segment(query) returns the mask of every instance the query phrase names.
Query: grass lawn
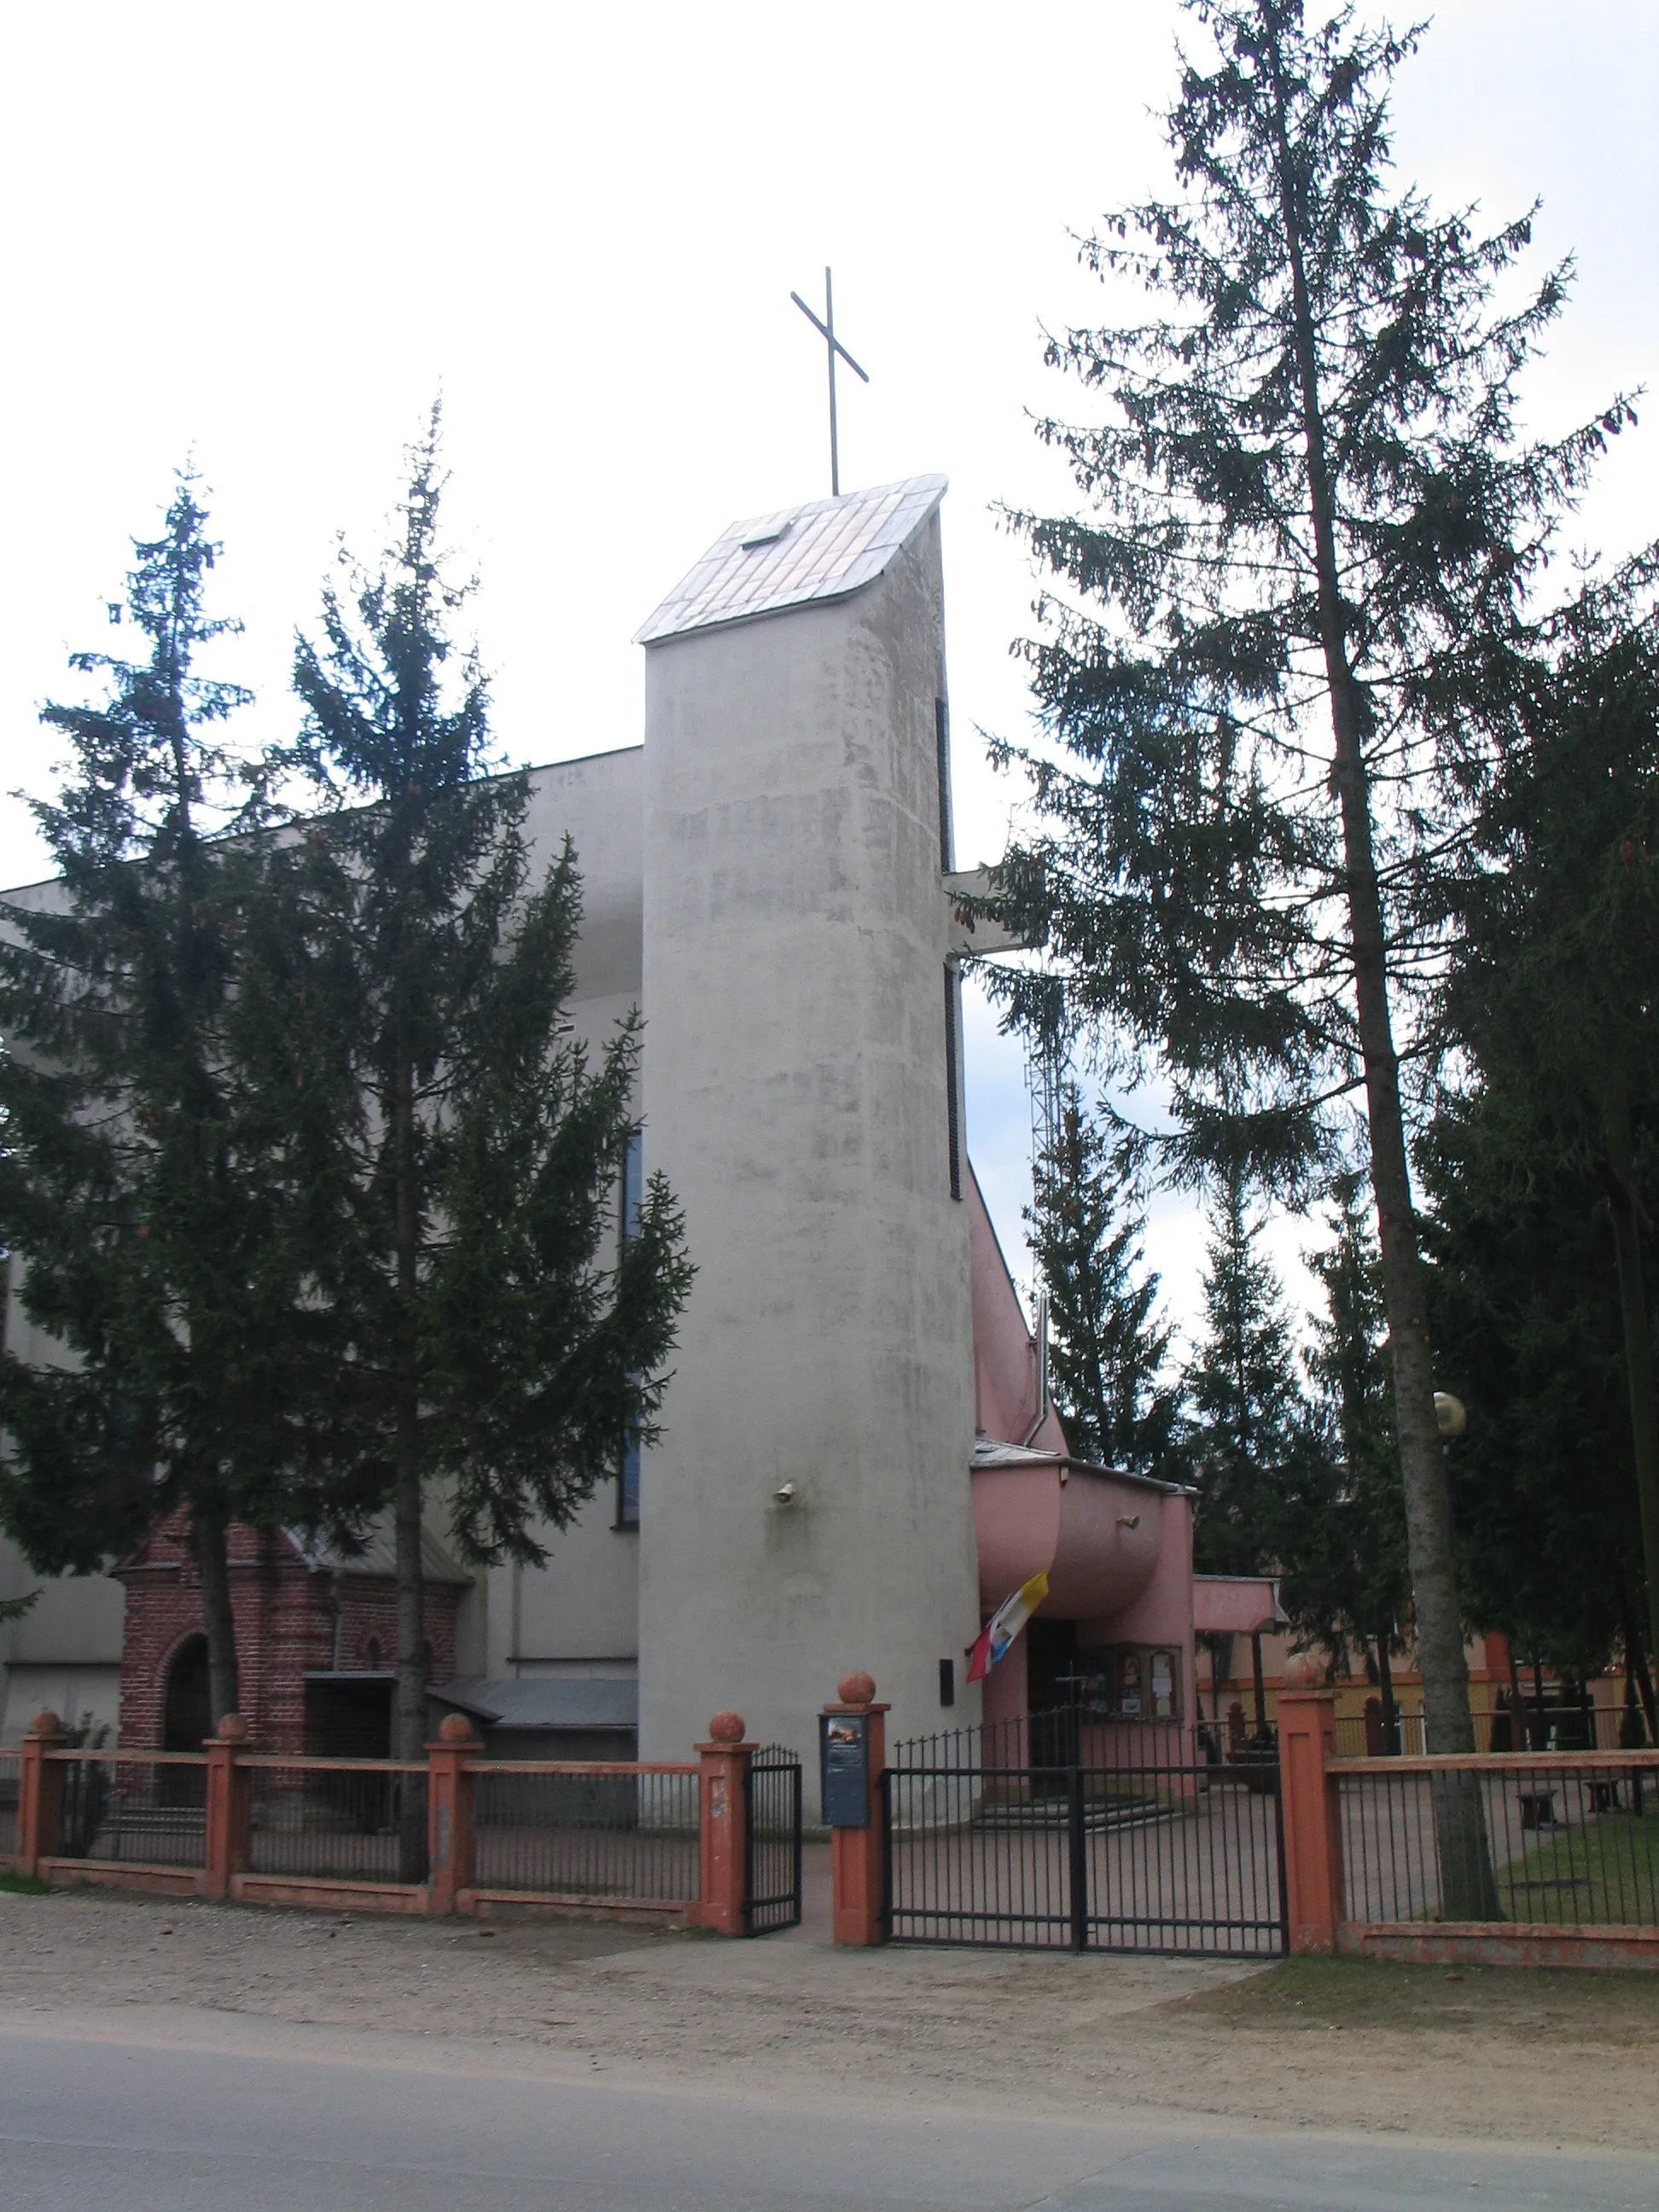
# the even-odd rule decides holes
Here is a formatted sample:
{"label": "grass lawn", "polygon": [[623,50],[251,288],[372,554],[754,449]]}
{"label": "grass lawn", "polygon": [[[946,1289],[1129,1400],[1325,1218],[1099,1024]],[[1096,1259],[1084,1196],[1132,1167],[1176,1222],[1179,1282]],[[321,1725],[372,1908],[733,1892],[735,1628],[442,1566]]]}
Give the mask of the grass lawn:
{"label": "grass lawn", "polygon": [[1454,1968],[1358,1959],[1291,1958],[1216,1991],[1177,2002],[1182,2016],[1212,2017],[1236,2029],[1304,2029],[1326,2033],[1339,2030],[1464,2031],[1477,2028],[1520,2037],[1532,2049],[1540,2036],[1556,2043],[1608,2043],[1650,2047],[1659,2036],[1659,1972],[1636,1971],[1585,1971],[1497,1967]]}
{"label": "grass lawn", "polygon": [[1638,1818],[1626,1813],[1610,1813],[1528,1850],[1499,1871],[1498,1884],[1505,1918],[1518,1922],[1559,1925],[1655,1923],[1659,1918],[1659,1819]]}

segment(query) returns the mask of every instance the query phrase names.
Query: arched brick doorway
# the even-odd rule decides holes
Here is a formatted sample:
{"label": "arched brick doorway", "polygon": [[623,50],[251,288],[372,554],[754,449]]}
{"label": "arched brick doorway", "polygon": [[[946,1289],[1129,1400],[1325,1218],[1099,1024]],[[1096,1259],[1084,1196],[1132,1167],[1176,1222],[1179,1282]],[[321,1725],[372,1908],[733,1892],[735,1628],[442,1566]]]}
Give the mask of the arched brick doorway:
{"label": "arched brick doorway", "polygon": [[164,1703],[163,1748],[167,1751],[200,1751],[212,1729],[207,1637],[204,1634],[189,1637],[176,1652],[168,1669]]}

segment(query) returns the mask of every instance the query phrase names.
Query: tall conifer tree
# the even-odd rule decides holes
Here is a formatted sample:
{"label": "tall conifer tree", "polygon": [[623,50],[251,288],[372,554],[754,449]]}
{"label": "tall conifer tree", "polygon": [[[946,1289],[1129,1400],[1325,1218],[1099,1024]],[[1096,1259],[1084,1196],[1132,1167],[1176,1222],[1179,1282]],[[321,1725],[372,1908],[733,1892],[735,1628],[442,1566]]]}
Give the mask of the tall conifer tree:
{"label": "tall conifer tree", "polygon": [[1261,1224],[1253,1218],[1243,1176],[1236,1170],[1220,1179],[1212,1206],[1206,1267],[1202,1282],[1206,1329],[1184,1381],[1190,1410],[1186,1443],[1199,1494],[1194,1527],[1194,1559],[1200,1571],[1226,1574],[1268,1572],[1276,1565],[1277,1497],[1302,1441],[1304,1411],[1294,1338],[1275,1272],[1256,1248]]}
{"label": "tall conifer tree", "polygon": [[[1522,702],[1522,738],[1483,793],[1474,849],[1449,902],[1462,928],[1449,997],[1459,1034],[1476,1070],[1480,1105],[1471,1115],[1441,1119],[1455,1152],[1482,1165],[1488,1185],[1507,1166],[1524,1221],[1573,1188],[1599,1186],[1609,1229],[1606,1248],[1617,1295],[1630,1443],[1627,1455],[1639,1500],[1650,1648],[1659,1651],[1659,1405],[1644,1249],[1653,1243],[1651,1168],[1659,1131],[1659,615],[1654,611],[1655,561],[1637,560],[1605,587],[1588,590],[1561,623],[1559,658]],[[1462,1212],[1457,1191],[1443,1184],[1441,1206],[1449,1222]]]}
{"label": "tall conifer tree", "polygon": [[125,609],[149,648],[142,660],[88,652],[72,664],[107,687],[104,703],[48,707],[43,718],[69,740],[72,760],[58,799],[33,806],[60,880],[7,905],[0,942],[0,1099],[8,1139],[0,1156],[0,1202],[23,1311],[69,1354],[69,1364],[35,1364],[9,1351],[0,1364],[0,1412],[10,1443],[0,1475],[0,1519],[40,1570],[93,1571],[134,1543],[157,1515],[184,1506],[201,1583],[215,1719],[238,1705],[238,1669],[225,1537],[233,1516],[264,1526],[351,1518],[352,1504],[315,1465],[294,1415],[312,1330],[278,1101],[250,1087],[233,1036],[239,969],[265,889],[267,770],[226,751],[222,725],[250,695],[198,669],[203,653],[240,626],[205,611],[205,590],[217,553],[189,477],[181,477],[160,538],[137,544]]}
{"label": "tall conifer tree", "polygon": [[[1529,1077],[1502,1066],[1476,1072],[1468,1096],[1445,1099],[1419,1146],[1428,1212],[1431,1314],[1449,1385],[1468,1406],[1468,1431],[1450,1455],[1462,1584],[1472,1622],[1504,1632],[1519,1658],[1536,1657],[1582,1677],[1600,1671],[1615,1644],[1626,1643],[1633,1678],[1643,1680],[1645,1615],[1641,1513],[1632,1468],[1619,1295],[1604,1186],[1595,1172],[1594,1114],[1563,1118]],[[1651,1170],[1659,1154],[1659,1129],[1651,1113],[1634,1164]]]}
{"label": "tall conifer tree", "polygon": [[1138,1203],[1133,1172],[1073,1087],[1066,1097],[1057,1145],[1036,1163],[1033,1205],[1027,1212],[1032,1249],[1049,1302],[1053,1334],[1050,1357],[1056,1401],[1073,1449],[1083,1458],[1134,1473],[1170,1477],[1180,1394],[1168,1370],[1172,1328],[1158,1316],[1158,1277],[1143,1267],[1144,1216]]}
{"label": "tall conifer tree", "polygon": [[[1395,1390],[1395,1405],[1430,1744],[1451,1753],[1474,1742],[1402,1095],[1399,1032],[1438,947],[1435,883],[1467,783],[1511,732],[1517,668],[1534,647],[1527,601],[1558,524],[1626,405],[1551,443],[1524,444],[1515,429],[1516,380],[1564,301],[1567,271],[1556,269],[1513,308],[1495,306],[1531,235],[1528,216],[1486,234],[1466,210],[1443,216],[1389,179],[1389,83],[1417,37],[1357,27],[1351,8],[1309,25],[1300,0],[1192,0],[1211,52],[1184,62],[1167,130],[1182,197],[1115,216],[1084,250],[1091,268],[1144,284],[1153,307],[1140,324],[1057,336],[1048,355],[1104,402],[1103,420],[1042,425],[1095,509],[1085,518],[1017,518],[1054,582],[1030,656],[1042,715],[1061,754],[1027,757],[1041,830],[1004,867],[999,906],[1062,968],[1068,1006],[1098,1023],[1121,1063],[1158,1054],[1188,1139],[1189,1164],[1223,1145],[1237,1103],[1250,1108],[1256,1164],[1281,1174],[1308,1158],[1332,1097],[1363,1089]],[[1476,1803],[1451,1795],[1443,1858],[1475,1869],[1469,1905],[1489,1898]]]}
{"label": "tall conifer tree", "polygon": [[289,851],[287,891],[306,921],[276,942],[306,945],[302,962],[273,961],[258,989],[273,1054],[301,1026],[309,1036],[323,1106],[316,1175],[332,1218],[314,1256],[338,1364],[321,1420],[339,1457],[381,1483],[394,1522],[399,1607],[394,1750],[418,1757],[425,1736],[422,1530],[435,1518],[469,1560],[544,1558],[538,1526],[562,1527],[616,1465],[627,1437],[649,1442],[678,1313],[691,1279],[677,1206],[660,1175],[648,1177],[636,1219],[620,1235],[617,1207],[624,1150],[638,1127],[634,1101],[641,1030],[631,1017],[594,1055],[574,1041],[566,1013],[581,909],[576,858],[568,847],[538,876],[526,834],[526,780],[489,771],[486,688],[475,658],[457,654],[449,628],[467,592],[447,579],[441,544],[437,410],[414,454],[398,536],[379,571],[350,570],[349,592],[325,592],[320,641],[299,640],[295,684],[307,715],[300,757],[327,810]]}
{"label": "tall conifer tree", "polygon": [[1390,1662],[1399,1650],[1409,1595],[1405,1522],[1394,1434],[1380,1274],[1361,1177],[1344,1170],[1332,1186],[1334,1240],[1310,1261],[1324,1292],[1324,1312],[1314,1316],[1310,1340],[1302,1353],[1311,1397],[1307,1428],[1272,1506],[1283,1605],[1303,1637],[1342,1657],[1355,1649],[1373,1655],[1389,1737],[1396,1747]]}

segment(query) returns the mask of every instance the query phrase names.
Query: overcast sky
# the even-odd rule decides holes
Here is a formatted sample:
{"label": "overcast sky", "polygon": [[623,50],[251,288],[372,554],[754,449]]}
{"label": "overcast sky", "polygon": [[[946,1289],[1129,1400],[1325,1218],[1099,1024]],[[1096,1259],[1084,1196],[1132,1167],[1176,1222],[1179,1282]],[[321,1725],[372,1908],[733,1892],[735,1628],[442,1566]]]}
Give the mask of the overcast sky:
{"label": "overcast sky", "polygon": [[[942,470],[959,855],[995,858],[1014,794],[987,769],[975,726],[1019,733],[1026,700],[1008,645],[1024,629],[1032,579],[994,504],[1066,503],[1066,488],[1030,436],[1026,416],[1070,397],[1041,367],[1041,329],[1097,312],[1070,234],[1168,182],[1156,112],[1170,98],[1176,9],[1152,0],[968,9],[938,0],[596,8],[339,0],[283,7],[82,3],[7,11],[0,163],[10,526],[0,548],[0,709],[9,788],[47,789],[55,748],[34,722],[40,701],[65,695],[68,651],[106,646],[131,536],[152,528],[177,463],[193,456],[226,546],[219,605],[246,623],[233,666],[260,695],[248,742],[287,732],[292,631],[312,618],[337,532],[373,552],[399,481],[402,449],[437,391],[446,402],[452,538],[482,584],[473,611],[505,755],[535,763],[639,741],[642,684],[634,629],[727,520],[828,492],[823,349],[787,297],[817,295],[834,264],[838,328],[872,380],[841,382],[844,486]],[[1659,223],[1659,8],[1637,0],[1448,0],[1396,92],[1399,168],[1444,201],[1478,198],[1496,220],[1541,196],[1538,258],[1577,255],[1575,297],[1531,394],[1537,427],[1558,427],[1655,374]],[[1030,1145],[1018,1056],[981,1008],[969,1023],[970,1146],[1015,1265]],[[1577,535],[1613,551],[1659,530],[1659,444],[1647,421],[1616,447]],[[1191,1310],[1200,1238],[1190,1206],[1156,1207],[1150,1248],[1177,1312]],[[45,872],[25,810],[0,799],[0,882]],[[1306,1232],[1289,1223],[1274,1240],[1288,1261]]]}

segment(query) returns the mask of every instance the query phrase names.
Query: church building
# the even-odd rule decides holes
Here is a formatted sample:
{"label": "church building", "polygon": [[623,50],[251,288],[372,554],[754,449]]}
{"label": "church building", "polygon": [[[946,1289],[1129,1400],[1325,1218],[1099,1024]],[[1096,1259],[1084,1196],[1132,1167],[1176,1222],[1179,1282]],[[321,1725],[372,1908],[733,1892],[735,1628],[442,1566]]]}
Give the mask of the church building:
{"label": "church building", "polygon": [[[643,1155],[681,1200],[696,1269],[655,1448],[627,1458],[538,1569],[465,1570],[429,1529],[434,1703],[471,1713],[500,1756],[683,1758],[720,1708],[742,1711],[752,1736],[811,1752],[815,1711],[854,1667],[873,1674],[897,1739],[1054,1702],[1085,1678],[1097,1709],[1191,1732],[1196,1717],[1190,1497],[1184,1491],[1073,1462],[966,1152],[959,962],[995,935],[966,920],[952,843],[939,477],[926,477],[751,519],[728,527],[644,623],[645,720],[641,745],[532,770],[529,830],[548,859],[571,836],[586,897],[573,1021],[596,1042],[632,1006],[643,1011]],[[202,1642],[191,1567],[175,1532],[165,1529],[109,1577],[51,1583],[27,1616],[0,1629],[0,1740],[13,1742],[40,1706],[104,1721],[135,1744],[186,1740],[199,1725]],[[245,1534],[232,1571],[255,1744],[291,1752],[383,1742],[391,1690],[386,1547],[347,1562],[289,1535]],[[965,1655],[988,1613],[1039,1569],[1050,1578],[1045,1606],[985,1690],[967,1686]],[[1268,1584],[1199,1596],[1230,1607],[1247,1632],[1273,1612]],[[0,1543],[0,1596],[33,1588],[27,1565]],[[46,1358],[14,1304],[7,1316],[12,1348]]]}

